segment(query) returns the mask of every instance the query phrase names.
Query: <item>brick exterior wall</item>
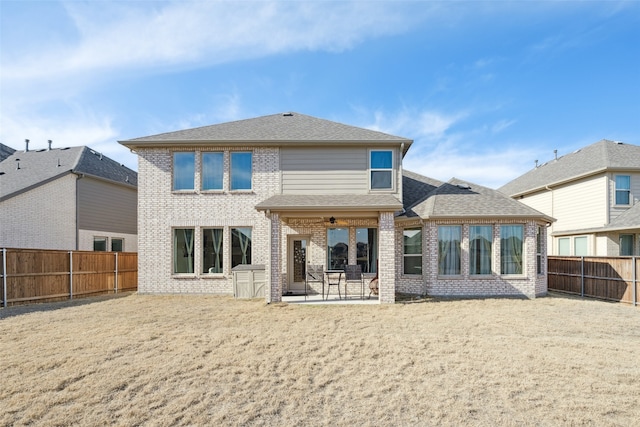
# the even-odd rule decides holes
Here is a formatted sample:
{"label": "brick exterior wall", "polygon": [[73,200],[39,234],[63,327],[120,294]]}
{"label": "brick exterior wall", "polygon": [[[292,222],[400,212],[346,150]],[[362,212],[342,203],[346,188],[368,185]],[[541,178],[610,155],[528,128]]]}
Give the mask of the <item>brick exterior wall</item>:
{"label": "brick exterior wall", "polygon": [[[233,293],[233,278],[230,265],[231,229],[235,227],[252,227],[252,264],[265,264],[267,288],[264,296],[267,302],[277,302],[288,289],[288,235],[308,236],[307,263],[327,266],[327,225],[320,214],[313,218],[288,218],[284,221],[276,212],[264,213],[256,211],[255,205],[280,191],[279,153],[277,148],[263,147],[181,147],[180,151],[196,151],[196,188],[200,180],[200,151],[225,151],[224,188],[229,188],[229,151],[253,151],[253,190],[245,192],[203,192],[198,190],[186,192],[172,192],[172,151],[168,149],[139,149],[138,225],[139,293]],[[349,263],[356,263],[356,228],[378,227],[379,299],[380,303],[395,303],[396,292],[413,294],[462,297],[516,295],[532,298],[546,294],[546,238],[543,253],[545,275],[536,274],[536,230],[538,225],[534,222],[482,221],[410,221],[396,222],[392,212],[381,212],[377,219],[349,219],[338,227],[349,229]],[[500,224],[515,223],[524,225],[524,275],[515,277],[496,275],[473,277],[468,274],[469,224],[493,224],[493,271],[500,271]],[[462,225],[462,274],[454,278],[439,277],[437,273],[438,252],[437,226],[441,224]],[[172,274],[172,241],[174,228],[194,228],[194,274]],[[214,227],[223,229],[223,272],[219,274],[202,274],[202,229]],[[403,228],[417,226],[423,229],[422,275],[403,275]],[[359,292],[358,286],[350,286],[349,293],[353,295]],[[373,274],[365,278],[365,294],[368,294],[368,283]],[[312,284],[313,292],[321,292],[320,284]]]}
{"label": "brick exterior wall", "polygon": [[[456,221],[428,221],[423,224],[423,276],[406,275],[402,273],[402,259],[396,261],[396,290],[402,293],[439,296],[474,297],[501,296],[524,296],[530,298],[547,294],[546,260],[546,239],[543,239],[543,249],[542,256],[543,274],[537,274],[537,264],[536,241],[538,224],[532,221],[484,221]],[[522,224],[524,228],[523,254],[524,270],[521,276],[506,276],[494,273],[500,271],[500,228],[501,224]],[[461,275],[453,277],[438,276],[438,225],[462,225],[461,260]],[[469,275],[469,225],[484,225],[493,225],[492,267],[494,274],[486,276],[477,276]],[[403,253],[402,229],[415,227],[420,221],[401,223],[396,232],[396,250],[399,255]]]}
{"label": "brick exterior wall", "polygon": [[76,175],[69,174],[60,178],[4,201],[0,203],[0,247],[47,249],[76,250]]}
{"label": "brick exterior wall", "polygon": [[[235,227],[252,227],[252,264],[270,265],[270,248],[271,222],[265,215],[255,210],[256,204],[279,191],[279,157],[277,148],[227,147],[222,146],[208,147],[180,147],[180,151],[196,151],[196,190],[191,192],[172,192],[172,151],[168,149],[138,149],[139,159],[138,205],[139,293],[210,293],[233,294],[233,285],[231,267],[231,229]],[[244,192],[202,192],[198,190],[201,179],[200,170],[200,151],[226,151],[225,160],[224,188],[228,188],[229,151],[253,151],[253,161],[252,190]],[[195,259],[194,274],[176,275],[172,274],[172,232],[173,228],[191,228],[195,230],[194,253]],[[223,274],[202,274],[202,228],[223,228]],[[267,281],[271,280],[267,271]]]}

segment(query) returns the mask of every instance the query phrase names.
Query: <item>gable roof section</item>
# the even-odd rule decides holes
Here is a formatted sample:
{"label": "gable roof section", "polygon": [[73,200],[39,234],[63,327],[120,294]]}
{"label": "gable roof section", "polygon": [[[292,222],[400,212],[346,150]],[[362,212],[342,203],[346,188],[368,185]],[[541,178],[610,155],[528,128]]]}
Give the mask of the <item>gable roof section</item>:
{"label": "gable roof section", "polygon": [[403,174],[403,209],[404,207],[406,217],[411,217],[418,216],[411,209],[411,207],[426,199],[427,196],[438,187],[444,183],[442,182],[404,169]]}
{"label": "gable roof section", "polygon": [[10,198],[70,173],[82,174],[133,187],[137,186],[137,173],[109,158],[87,147],[58,148],[49,150],[16,151],[4,161],[0,163],[0,201]]}
{"label": "gable roof section", "polygon": [[423,200],[419,201],[408,209],[405,213],[406,217],[417,216],[423,219],[443,219],[504,218],[539,219],[549,222],[555,221],[554,219],[495,190],[475,184],[471,184],[453,177],[449,182],[442,184],[429,193]]}
{"label": "gable roof section", "polygon": [[621,214],[612,221],[611,220],[610,224],[604,227],[604,230],[611,231],[618,231],[636,229],[640,229],[640,203],[636,203],[636,204]]}
{"label": "gable roof section", "polygon": [[608,170],[640,170],[640,146],[616,142],[604,139],[595,143],[569,154],[548,162],[526,173],[499,188],[504,194],[514,197],[545,188],[545,186],[552,186],[578,179]]}
{"label": "gable roof section", "polygon": [[277,144],[281,145],[307,143],[321,143],[326,144],[347,142],[357,144],[361,143],[370,145],[381,144],[405,144],[404,153],[414,141],[380,132],[348,125],[293,112],[272,115],[165,133],[127,140],[118,142],[132,149],[144,147],[176,145],[189,145],[205,143],[258,144]]}
{"label": "gable roof section", "polygon": [[16,150],[12,148],[1,143],[0,144],[0,162],[1,162],[13,154]]}

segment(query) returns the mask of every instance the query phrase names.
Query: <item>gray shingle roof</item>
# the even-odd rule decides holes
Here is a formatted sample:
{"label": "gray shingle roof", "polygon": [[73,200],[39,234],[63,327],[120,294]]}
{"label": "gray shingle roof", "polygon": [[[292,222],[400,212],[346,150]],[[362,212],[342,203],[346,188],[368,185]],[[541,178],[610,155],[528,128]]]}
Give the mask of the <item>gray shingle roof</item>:
{"label": "gray shingle roof", "polygon": [[12,148],[1,143],[0,144],[0,162],[4,160],[13,154],[16,150]]}
{"label": "gray shingle roof", "polygon": [[410,207],[425,199],[429,194],[444,182],[437,180],[406,170],[403,170],[403,208],[408,212],[407,216],[416,216],[410,211]]}
{"label": "gray shingle roof", "polygon": [[158,145],[173,145],[177,144],[222,142],[227,143],[280,143],[321,142],[381,143],[405,143],[405,152],[413,140],[348,125],[293,112],[291,113],[277,114],[242,120],[142,137],[118,142],[130,148]]}
{"label": "gray shingle roof", "polygon": [[548,162],[522,175],[499,188],[500,191],[513,197],[522,194],[589,175],[611,169],[640,170],[640,146],[616,142],[605,139],[554,160]]}
{"label": "gray shingle roof", "polygon": [[350,210],[400,210],[402,206],[398,199],[391,195],[378,195],[374,194],[354,195],[275,195],[263,201],[256,205],[256,209],[261,210],[267,210],[267,209],[283,211],[288,210],[311,210],[326,209],[347,211]]}
{"label": "gray shingle roof", "polygon": [[442,184],[431,192],[425,198],[409,208],[406,213],[406,217],[417,216],[424,219],[473,218],[523,218],[540,219],[553,222],[552,218],[509,197],[495,190],[475,184],[471,184],[453,177],[449,182]]}
{"label": "gray shingle roof", "polygon": [[617,217],[606,226],[605,225],[604,230],[615,230],[636,229],[640,229],[640,203],[636,203],[635,205],[624,212]]}
{"label": "gray shingle roof", "polygon": [[126,185],[137,186],[137,173],[123,165],[87,147],[71,147],[69,148],[59,148],[48,150],[16,151],[0,164],[0,200],[6,199],[69,173],[84,174],[101,178]]}

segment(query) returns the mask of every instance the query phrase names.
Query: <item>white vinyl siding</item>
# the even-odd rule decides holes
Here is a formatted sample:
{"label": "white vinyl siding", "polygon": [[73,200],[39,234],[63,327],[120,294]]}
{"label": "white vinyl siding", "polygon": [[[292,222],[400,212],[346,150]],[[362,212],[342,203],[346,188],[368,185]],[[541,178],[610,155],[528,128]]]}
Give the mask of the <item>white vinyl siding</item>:
{"label": "white vinyl siding", "polygon": [[[280,154],[282,194],[367,194],[381,190],[370,190],[369,150],[364,147],[329,147],[291,148],[282,148]],[[384,192],[399,194],[401,187],[399,172],[399,154],[397,148],[390,147],[387,149],[393,153],[392,182],[392,189]],[[382,147],[378,150],[388,150]]]}
{"label": "white vinyl siding", "polygon": [[604,176],[588,178],[575,182],[570,185],[559,188],[553,190],[553,211],[552,216],[558,219],[553,225],[553,232],[561,231],[600,227],[607,223],[607,202],[605,178]]}
{"label": "white vinyl siding", "polygon": [[367,173],[368,161],[368,153],[366,148],[334,148],[321,147],[317,148],[287,148],[281,150],[282,194],[368,194],[368,177]]}

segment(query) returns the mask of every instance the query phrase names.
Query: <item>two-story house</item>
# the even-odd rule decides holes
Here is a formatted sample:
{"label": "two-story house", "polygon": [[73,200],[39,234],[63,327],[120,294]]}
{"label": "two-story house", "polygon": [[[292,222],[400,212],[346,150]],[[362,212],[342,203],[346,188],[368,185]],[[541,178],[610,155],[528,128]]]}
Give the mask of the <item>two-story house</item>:
{"label": "two-story house", "polygon": [[549,230],[549,255],[601,256],[638,255],[640,247],[638,240],[640,227],[640,146],[606,140],[603,140],[538,166],[501,187],[500,191],[556,219]]}
{"label": "two-story house", "polygon": [[445,183],[403,170],[402,162],[413,140],[295,113],[284,113],[121,141],[139,156],[139,293],[232,293],[232,268],[244,264],[266,265],[267,301],[280,301],[285,293],[304,291],[305,265],[321,265],[327,270],[358,264],[369,277],[379,277],[379,302],[394,303],[396,293],[447,295],[523,295],[532,298],[546,293],[546,251],[541,231],[553,219],[493,190],[455,180]]}
{"label": "two-story house", "polygon": [[16,150],[0,144],[0,150],[4,158],[0,163],[0,247],[44,249],[118,251],[137,251],[137,173],[121,164],[87,147],[75,147],[53,148],[50,140],[47,149],[29,149],[28,140],[24,151]]}

